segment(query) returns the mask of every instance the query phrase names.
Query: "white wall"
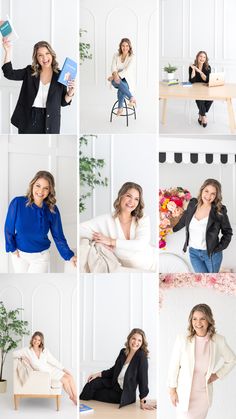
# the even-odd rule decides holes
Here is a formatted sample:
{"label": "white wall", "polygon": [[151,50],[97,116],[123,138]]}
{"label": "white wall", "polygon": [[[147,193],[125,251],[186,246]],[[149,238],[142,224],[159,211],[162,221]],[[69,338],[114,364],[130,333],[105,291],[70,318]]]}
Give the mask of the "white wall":
{"label": "white wall", "polygon": [[[185,334],[187,329],[187,322],[189,314],[193,306],[200,303],[206,303],[211,307],[216,323],[217,332],[225,337],[230,347],[236,352],[236,332],[232,325],[236,315],[236,311],[235,296],[230,296],[218,293],[209,289],[195,287],[197,288],[182,288],[166,290],[164,294],[163,306],[160,312],[160,332],[161,336],[160,345],[160,384],[160,418],[175,419],[175,409],[171,404],[168,393],[167,382],[167,376],[171,353],[177,334]],[[213,405],[209,411],[207,418],[212,419],[220,418],[229,419],[234,419],[236,407],[235,394],[235,390],[236,368],[227,377],[214,383]]]}
{"label": "white wall", "polygon": [[98,135],[98,137],[89,142],[88,146],[82,151],[86,155],[105,160],[105,167],[101,172],[104,176],[108,177],[108,187],[96,187],[93,192],[91,198],[87,199],[86,204],[86,211],[81,214],[80,219],[82,221],[87,220],[95,216],[108,213],[114,210],[113,203],[122,184],[128,181],[136,182],[142,186],[144,195],[145,213],[150,216],[152,229],[152,241],[155,245],[157,231],[156,227],[157,223],[156,215],[157,201],[157,144],[156,137],[151,135]]}
{"label": "white wall", "polygon": [[[70,1],[69,8],[63,0],[41,0],[40,4],[35,0],[0,0],[0,14],[3,19],[7,15],[9,15],[19,38],[13,45],[12,61],[14,68],[23,68],[32,62],[32,53],[34,44],[41,40],[46,40],[51,44],[56,53],[60,68],[61,68],[66,57],[77,60],[78,48],[78,5],[76,0]],[[0,123],[0,133],[16,133],[17,129],[10,124],[10,119],[15,107],[16,102],[20,91],[21,82],[10,81],[4,78],[1,70],[0,77],[0,106],[1,110]],[[61,133],[72,134],[76,134],[77,120],[76,98],[70,106],[62,109],[61,124]],[[0,50],[0,62],[3,62],[4,52],[3,47]]]}
{"label": "white wall", "polygon": [[[216,178],[222,185],[223,204],[227,207],[228,214],[234,233],[232,240],[229,246],[223,253],[223,260],[222,267],[231,268],[236,271],[235,255],[236,247],[236,238],[235,234],[236,228],[236,167],[234,154],[236,154],[236,143],[227,139],[219,140],[210,140],[197,138],[193,139],[185,138],[173,139],[165,138],[160,144],[160,151],[167,151],[170,155],[176,152],[182,152],[186,155],[189,155],[189,152],[200,153],[200,158],[204,159],[205,153],[213,153],[216,158],[221,154],[229,154],[231,163],[225,164],[215,164],[199,163],[195,164],[187,163],[164,163],[159,165],[160,181],[160,188],[162,189],[174,186],[181,186],[189,190],[192,196],[196,197],[203,182],[208,178]],[[182,250],[185,240],[185,230],[183,229],[178,232],[167,236],[167,244],[166,251],[174,253],[184,258],[184,260],[189,261],[188,256],[183,254]]]}
{"label": "white wall", "polygon": [[[31,335],[25,336],[22,342],[22,346],[28,346],[30,337],[34,331],[38,330],[43,332],[45,337],[45,345],[52,353],[56,358],[60,360],[67,369],[72,371],[75,377],[77,371],[76,326],[77,319],[76,312],[76,287],[77,281],[74,275],[55,274],[47,275],[32,275],[26,276],[22,274],[17,275],[11,274],[6,275],[2,274],[0,277],[0,301],[3,301],[8,310],[19,308],[24,308],[20,318],[29,322],[29,330]],[[8,353],[6,364],[4,368],[4,378],[8,380],[8,391],[12,393],[12,353]]]}
{"label": "white wall", "polygon": [[[25,194],[27,190],[29,182],[39,170],[48,170],[54,175],[55,179],[57,204],[61,215],[64,233],[69,245],[72,249],[76,249],[76,234],[77,214],[76,201],[77,179],[76,144],[76,137],[72,136],[53,136],[37,135],[33,136],[23,135],[19,136],[15,135],[9,136],[3,134],[0,138],[0,173],[1,179],[4,179],[0,191],[0,199],[1,203],[0,212],[0,272],[6,272],[12,271],[10,260],[10,256],[5,253],[4,226],[6,216],[9,203],[15,196],[21,196]],[[56,248],[52,238],[51,255],[51,272],[63,272],[64,268],[64,261],[60,256]]]}
{"label": "white wall", "polygon": [[143,329],[147,337],[148,345],[150,351],[149,366],[149,386],[150,392],[148,397],[156,399],[157,395],[157,332],[158,310],[158,284],[156,275],[146,274],[137,274],[117,275],[101,274],[99,275],[87,275],[81,276],[80,283],[80,388],[84,385],[89,374],[109,368],[114,365],[115,360],[124,344],[129,333],[133,328],[137,327]]}
{"label": "white wall", "polygon": [[[86,111],[83,115],[89,120],[91,128],[97,132],[101,132],[96,130],[99,125],[99,121],[96,121],[96,114],[92,118],[92,108],[95,104],[98,112],[100,108],[104,108],[105,112],[103,116],[107,121],[107,126],[109,126],[108,119],[110,110],[115,100],[116,94],[115,88],[110,89],[106,78],[111,74],[111,64],[113,55],[117,51],[121,39],[125,37],[130,38],[136,58],[136,87],[135,92],[139,106],[139,115],[136,124],[144,124],[145,128],[145,132],[154,132],[156,120],[148,121],[148,112],[146,123],[140,120],[140,113],[145,108],[150,114],[156,106],[157,66],[157,4],[156,0],[150,0],[146,3],[141,0],[120,0],[118,3],[114,0],[103,0],[102,7],[100,3],[93,0],[81,0],[81,12],[80,27],[88,33],[83,35],[82,42],[88,42],[91,46],[92,60],[86,60],[81,67],[81,109]],[[81,128],[83,131],[86,124],[84,116],[81,120]],[[109,132],[107,129],[102,132]]]}

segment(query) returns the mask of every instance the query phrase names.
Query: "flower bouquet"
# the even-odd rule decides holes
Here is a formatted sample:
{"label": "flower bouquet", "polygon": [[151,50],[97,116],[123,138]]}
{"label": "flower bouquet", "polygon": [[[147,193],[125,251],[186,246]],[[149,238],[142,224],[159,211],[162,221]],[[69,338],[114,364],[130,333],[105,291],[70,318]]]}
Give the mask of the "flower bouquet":
{"label": "flower bouquet", "polygon": [[167,189],[159,189],[159,211],[160,215],[159,236],[159,248],[165,250],[166,246],[166,239],[168,234],[172,232],[172,228],[178,222],[187,206],[191,198],[191,194],[188,190],[181,187],[174,187]]}

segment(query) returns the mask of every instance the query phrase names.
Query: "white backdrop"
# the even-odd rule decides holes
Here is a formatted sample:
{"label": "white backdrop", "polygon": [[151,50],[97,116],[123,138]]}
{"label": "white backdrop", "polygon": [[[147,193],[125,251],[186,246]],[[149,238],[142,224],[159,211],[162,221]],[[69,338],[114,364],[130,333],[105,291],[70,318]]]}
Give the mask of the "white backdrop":
{"label": "white backdrop", "polygon": [[[160,344],[160,357],[161,361],[160,366],[160,418],[175,419],[175,409],[170,403],[167,385],[167,376],[171,353],[175,339],[178,334],[185,334],[187,329],[188,319],[189,314],[193,306],[200,303],[206,303],[211,307],[216,324],[216,328],[218,333],[226,337],[227,342],[236,354],[236,332],[232,325],[236,315],[236,305],[235,297],[217,293],[212,290],[203,288],[181,288],[173,290],[168,290],[164,292],[164,297],[163,306],[160,312],[160,333],[161,337]],[[213,404],[206,419],[214,419],[219,418],[230,419],[234,419],[236,408],[235,391],[236,369],[234,369],[227,377],[214,383],[214,387]]]}
{"label": "white backdrop", "polygon": [[[77,281],[74,275],[55,274],[47,275],[32,275],[26,276],[22,274],[16,275],[9,274],[7,275],[2,274],[0,277],[0,301],[3,301],[8,310],[19,308],[24,308],[20,318],[29,322],[29,330],[31,334],[37,330],[42,331],[45,337],[45,345],[56,358],[61,361],[64,366],[73,373],[76,378],[77,366],[76,331],[77,331],[76,322],[77,317],[76,302],[76,287]],[[7,396],[11,396],[13,391],[12,384],[12,351],[7,356],[6,363],[4,369],[4,377],[8,382]],[[4,412],[7,418],[8,410],[12,416],[12,397],[9,401],[5,408]],[[23,337],[22,346],[28,346],[31,335]],[[67,401],[66,395],[62,402],[62,411]],[[25,414],[27,418],[27,408]],[[30,405],[34,406],[32,401]],[[41,408],[44,404],[41,402]],[[69,406],[73,404],[70,401]]]}
{"label": "white backdrop", "polygon": [[[23,196],[26,192],[30,181],[39,170],[46,170],[51,171],[55,178],[57,204],[61,215],[64,233],[69,245],[71,249],[76,249],[76,228],[77,216],[76,201],[77,179],[76,144],[76,137],[72,136],[47,136],[43,135],[29,136],[25,135],[17,136],[13,136],[2,135],[0,138],[0,178],[4,179],[0,191],[0,199],[1,203],[0,212],[0,272],[5,272],[12,271],[10,261],[10,257],[5,253],[4,226],[6,216],[9,203],[15,196]],[[60,256],[56,248],[52,238],[51,255],[51,272],[63,272],[64,268],[64,261]]]}
{"label": "white backdrop", "polygon": [[148,345],[150,351],[149,366],[149,388],[150,392],[148,397],[157,399],[157,369],[159,365],[157,361],[157,332],[158,310],[158,284],[156,275],[146,274],[137,274],[117,275],[101,274],[99,275],[87,275],[81,276],[80,283],[80,388],[84,385],[89,374],[110,368],[114,365],[115,360],[124,344],[129,333],[133,328],[137,327],[143,329],[147,337]]}
{"label": "white backdrop", "polygon": [[[207,178],[216,178],[222,185],[223,204],[227,207],[228,214],[234,233],[232,240],[229,246],[223,253],[223,259],[222,266],[229,268],[233,268],[234,272],[236,271],[235,255],[236,247],[236,237],[235,233],[236,229],[236,165],[235,163],[236,145],[235,141],[220,137],[220,139],[208,140],[206,137],[201,139],[197,138],[193,139],[189,138],[165,138],[160,143],[160,151],[170,154],[174,152],[182,152],[186,156],[190,152],[195,153],[199,153],[200,158],[204,157],[205,153],[213,153],[215,158],[221,154],[229,154],[231,163],[225,164],[215,164],[199,163],[195,164],[187,163],[161,163],[159,167],[160,181],[160,188],[168,188],[174,186],[181,186],[189,190],[194,198],[197,196],[201,185]],[[188,251],[185,255],[182,250],[185,240],[185,228],[176,233],[168,235],[166,251],[175,253],[187,261],[188,260]],[[165,251],[160,252],[165,254]]]}
{"label": "white backdrop", "polygon": [[86,204],[87,210],[80,215],[81,222],[87,220],[99,215],[109,213],[114,210],[113,203],[122,184],[128,181],[132,181],[141,185],[143,189],[145,207],[144,212],[148,214],[151,220],[152,232],[152,243],[156,244],[157,206],[157,145],[156,136],[152,135],[98,135],[98,137],[89,142],[88,146],[83,148],[85,156],[86,155],[105,160],[105,167],[101,172],[103,175],[108,177],[108,187],[96,187],[93,192],[91,198],[87,199]]}
{"label": "white backdrop", "polygon": [[152,133],[156,131],[157,75],[157,4],[156,0],[145,2],[141,0],[120,0],[118,4],[116,0],[103,0],[102,4],[93,0],[81,0],[81,14],[80,27],[88,32],[81,37],[81,42],[88,42],[91,46],[92,60],[86,60],[81,67],[81,131],[93,131],[97,133],[104,132],[118,132],[128,131],[122,118],[115,118],[112,124],[109,123],[109,114],[116,97],[116,89],[110,89],[107,79],[111,72],[111,63],[113,55],[117,51],[121,39],[125,37],[130,38],[136,58],[136,93],[138,106],[137,111],[137,120],[130,119],[129,132],[144,132]]}
{"label": "white backdrop", "polygon": [[[41,0],[40,4],[35,0],[0,0],[0,16],[4,19],[8,14],[19,37],[13,44],[12,60],[14,68],[23,68],[32,62],[33,45],[40,40],[46,40],[51,44],[56,53],[60,68],[61,68],[67,56],[77,61],[78,47],[78,10],[77,6],[78,2],[75,0],[70,1],[69,8],[63,0]],[[4,78],[1,70],[0,75],[0,133],[16,133],[17,129],[9,122],[14,109],[20,90],[21,82],[10,81]],[[76,97],[69,107],[62,108],[61,114],[61,133],[71,134],[75,134],[77,125],[76,120],[77,115],[76,102]],[[4,51],[1,46],[0,53],[0,62],[3,62]]]}
{"label": "white backdrop", "polygon": [[[166,78],[163,69],[169,63],[179,68],[176,72],[176,77],[183,81],[188,81],[188,66],[193,62],[198,51],[203,50],[207,52],[212,71],[218,72],[225,71],[225,78],[227,83],[236,83],[236,55],[235,51],[232,47],[232,41],[236,36],[235,20],[236,4],[234,0],[207,0],[209,1],[200,0],[196,2],[192,0],[160,0],[160,57],[159,61],[160,75],[160,79]],[[181,100],[168,101],[167,122],[167,127],[159,126],[162,132],[185,132],[190,132],[202,130],[196,123],[197,108],[194,102],[190,109],[186,106],[186,102]],[[209,115],[209,119],[211,123],[207,130],[211,130],[216,133],[223,132],[228,133],[228,119],[226,106],[224,102],[216,101],[213,106],[215,113],[215,127],[212,126],[212,117],[213,113],[211,108]],[[194,118],[188,127],[188,118],[190,115]],[[234,99],[234,107],[236,111],[236,104]]]}

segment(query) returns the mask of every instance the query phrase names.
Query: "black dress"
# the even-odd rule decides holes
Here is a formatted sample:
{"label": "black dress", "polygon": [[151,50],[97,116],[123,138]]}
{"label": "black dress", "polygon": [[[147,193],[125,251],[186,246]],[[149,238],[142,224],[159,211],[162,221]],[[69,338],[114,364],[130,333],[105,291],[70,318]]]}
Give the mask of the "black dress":
{"label": "black dress", "polygon": [[[204,81],[199,73],[195,71],[195,75],[192,79],[191,77],[192,71],[193,71],[191,67],[189,67],[189,82],[193,83],[197,83],[199,82],[204,83],[208,83],[209,81],[209,76],[211,72],[211,68],[209,65],[207,70],[204,66],[203,64],[202,72],[206,75],[206,80]],[[198,107],[199,111],[199,115],[203,116],[207,115],[206,114],[209,110],[213,102],[214,101],[202,100],[196,100],[196,103]]]}
{"label": "black dress", "polygon": [[66,86],[63,85],[57,81],[60,73],[53,72],[53,73],[48,93],[46,108],[36,108],[32,107],[39,88],[40,77],[32,75],[33,71],[31,65],[29,65],[23,69],[13,70],[11,61],[1,66],[5,77],[10,80],[23,80],[20,94],[15,109],[11,118],[11,123],[18,128],[19,133],[25,133],[29,134],[36,133],[57,134],[60,133],[60,126],[61,106],[66,106],[70,104],[65,101],[65,96],[67,92]]}
{"label": "black dress", "polygon": [[139,349],[134,355],[130,362],[125,374],[124,380],[123,391],[118,383],[118,377],[127,357],[125,353],[125,349],[122,349],[113,367],[107,370],[102,371],[102,377],[97,378],[87,383],[84,387],[80,395],[80,399],[85,400],[96,400],[109,403],[116,403],[120,404],[120,407],[136,402],[136,391],[138,385],[139,387],[139,396],[141,400],[146,397],[149,391],[148,386],[148,364],[147,357],[143,350]]}

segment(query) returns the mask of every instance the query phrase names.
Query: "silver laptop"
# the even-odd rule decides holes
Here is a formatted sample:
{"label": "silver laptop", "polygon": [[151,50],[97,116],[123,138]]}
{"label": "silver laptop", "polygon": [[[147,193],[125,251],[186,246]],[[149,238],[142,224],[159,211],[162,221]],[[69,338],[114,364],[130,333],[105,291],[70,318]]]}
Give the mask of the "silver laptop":
{"label": "silver laptop", "polygon": [[225,82],[225,76],[224,72],[220,72],[222,73],[210,73],[209,77],[209,81],[208,86],[210,87],[219,86],[223,86]]}

